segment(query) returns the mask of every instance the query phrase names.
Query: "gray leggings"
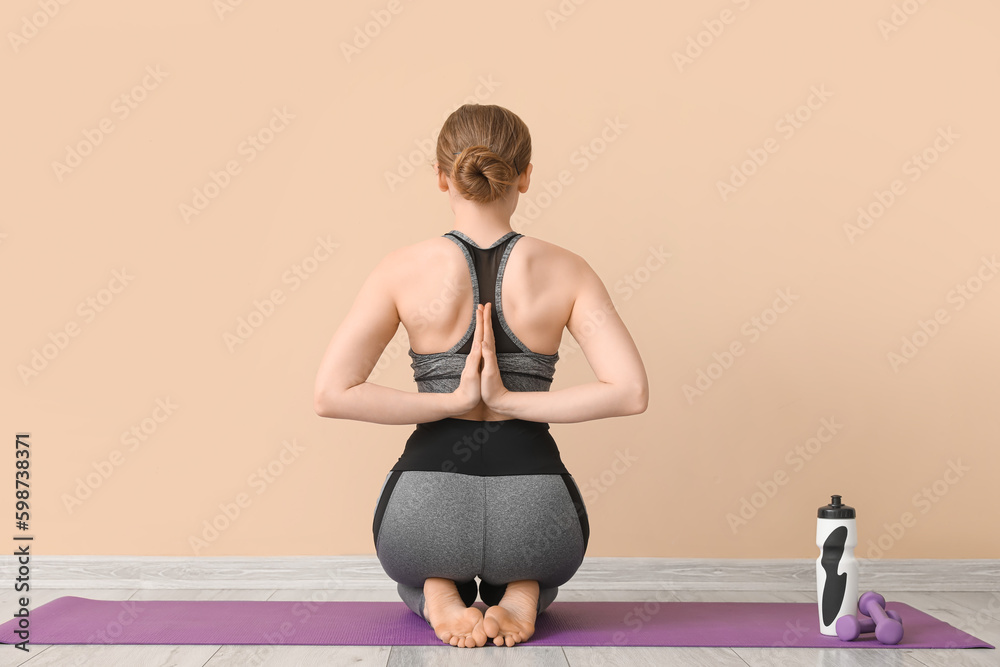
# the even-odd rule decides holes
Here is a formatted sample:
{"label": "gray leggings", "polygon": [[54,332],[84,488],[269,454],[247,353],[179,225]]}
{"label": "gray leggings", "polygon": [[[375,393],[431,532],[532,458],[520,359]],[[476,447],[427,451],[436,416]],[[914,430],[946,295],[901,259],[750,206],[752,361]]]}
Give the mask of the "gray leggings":
{"label": "gray leggings", "polygon": [[382,487],[373,518],[373,534],[378,558],[387,575],[397,583],[397,590],[404,603],[425,621],[423,583],[429,576],[453,580],[466,606],[472,606],[478,594],[489,607],[499,603],[509,582],[524,580],[539,581],[539,614],[555,599],[559,587],[571,578],[582,563],[589,538],[589,524],[580,491],[570,474],[478,476],[443,471],[390,471]]}

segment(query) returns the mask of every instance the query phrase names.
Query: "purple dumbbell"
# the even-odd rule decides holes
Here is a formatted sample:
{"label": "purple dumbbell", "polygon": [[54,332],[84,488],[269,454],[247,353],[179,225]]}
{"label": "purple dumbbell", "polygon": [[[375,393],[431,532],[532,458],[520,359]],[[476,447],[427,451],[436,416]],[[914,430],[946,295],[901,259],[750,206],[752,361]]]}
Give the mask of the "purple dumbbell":
{"label": "purple dumbbell", "polygon": [[903,634],[903,628],[900,622],[888,616],[884,610],[885,600],[882,595],[869,591],[861,595],[858,604],[859,612],[872,618],[876,624],[875,635],[880,643],[892,645],[897,644],[901,641]]}
{"label": "purple dumbbell", "polygon": [[[847,641],[852,641],[858,638],[861,634],[874,632],[876,629],[876,625],[875,621],[866,616],[859,618],[852,615],[843,616],[837,620],[836,627],[837,636],[842,640]],[[902,620],[899,614],[894,610],[889,610],[885,612],[888,617],[901,623]]]}

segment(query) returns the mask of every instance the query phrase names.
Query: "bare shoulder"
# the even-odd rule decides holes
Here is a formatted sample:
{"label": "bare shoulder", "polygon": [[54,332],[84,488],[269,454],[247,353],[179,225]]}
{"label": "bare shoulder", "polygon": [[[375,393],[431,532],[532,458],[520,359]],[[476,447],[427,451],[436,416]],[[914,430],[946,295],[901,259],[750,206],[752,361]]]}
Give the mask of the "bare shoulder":
{"label": "bare shoulder", "polygon": [[527,243],[533,255],[542,260],[532,264],[544,268],[546,280],[553,284],[560,284],[563,295],[569,299],[575,311],[579,312],[578,305],[591,310],[598,308],[606,310],[613,309],[611,298],[600,276],[584,257],[566,248],[535,238],[526,237],[518,243]]}
{"label": "bare shoulder", "polygon": [[430,262],[436,262],[447,256],[449,241],[443,237],[434,237],[399,247],[387,253],[380,261],[376,270],[391,278],[404,279],[417,273],[426,270]]}
{"label": "bare shoulder", "polygon": [[571,275],[580,270],[587,264],[582,257],[563,247],[536,237],[524,235],[517,243],[521,248],[521,252],[529,260],[542,260],[538,263],[561,275]]}

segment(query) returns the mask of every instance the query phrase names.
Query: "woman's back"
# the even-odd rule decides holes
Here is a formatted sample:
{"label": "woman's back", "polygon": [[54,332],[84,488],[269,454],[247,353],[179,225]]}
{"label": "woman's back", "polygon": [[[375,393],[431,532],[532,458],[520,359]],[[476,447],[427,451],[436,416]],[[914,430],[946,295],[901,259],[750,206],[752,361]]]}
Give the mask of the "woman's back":
{"label": "woman's back", "polygon": [[[413,357],[423,362],[422,355],[437,355],[458,348],[458,344],[466,338],[475,314],[471,262],[485,258],[487,251],[500,239],[474,239],[454,230],[448,234],[400,249],[394,266],[397,271],[394,297],[401,321],[407,331]],[[514,335],[510,347],[519,341],[535,360],[555,362],[563,331],[569,321],[577,291],[580,258],[569,251],[536,238],[522,235],[512,241],[503,242],[493,262],[494,267],[505,256],[498,279],[500,304],[496,303],[492,275],[478,276],[480,302],[494,301],[494,310]],[[505,418],[481,404],[459,418],[492,420]],[[510,339],[500,327],[493,327],[498,343]],[[427,363],[444,360],[427,357]],[[469,253],[468,259],[462,247],[463,241]]]}
{"label": "woman's back", "polygon": [[[420,355],[448,350],[464,336],[474,314],[472,281],[467,260],[460,247],[450,239],[440,236],[402,249],[396,303],[400,318],[408,333],[411,348]],[[533,237],[521,236],[510,250],[500,284],[500,292],[504,318],[513,332],[530,350],[539,354],[553,354],[557,351],[572,308],[575,291],[571,281],[575,255],[560,247]],[[486,248],[496,240],[470,239],[481,248]],[[486,300],[488,295],[481,294],[480,301]]]}

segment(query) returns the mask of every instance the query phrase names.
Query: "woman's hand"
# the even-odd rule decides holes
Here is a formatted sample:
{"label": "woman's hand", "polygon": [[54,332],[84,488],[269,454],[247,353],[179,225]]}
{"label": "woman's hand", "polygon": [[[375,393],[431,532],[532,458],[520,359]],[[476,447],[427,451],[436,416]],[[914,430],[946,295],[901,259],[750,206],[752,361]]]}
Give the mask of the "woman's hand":
{"label": "woman's hand", "polygon": [[482,357],[483,307],[481,303],[477,308],[475,329],[473,335],[473,342],[462,373],[459,385],[453,393],[456,398],[456,405],[454,414],[463,414],[475,408],[482,401],[481,390],[481,380],[480,369]]}
{"label": "woman's hand", "polygon": [[[483,362],[483,366],[481,374],[481,398],[492,411],[502,412],[501,405],[508,392],[504,385],[499,371],[495,349],[495,342],[493,333],[491,316],[492,304],[488,303],[480,306],[482,310],[482,320],[490,324],[482,327],[482,335],[480,352]],[[477,315],[477,326],[480,321]]]}

